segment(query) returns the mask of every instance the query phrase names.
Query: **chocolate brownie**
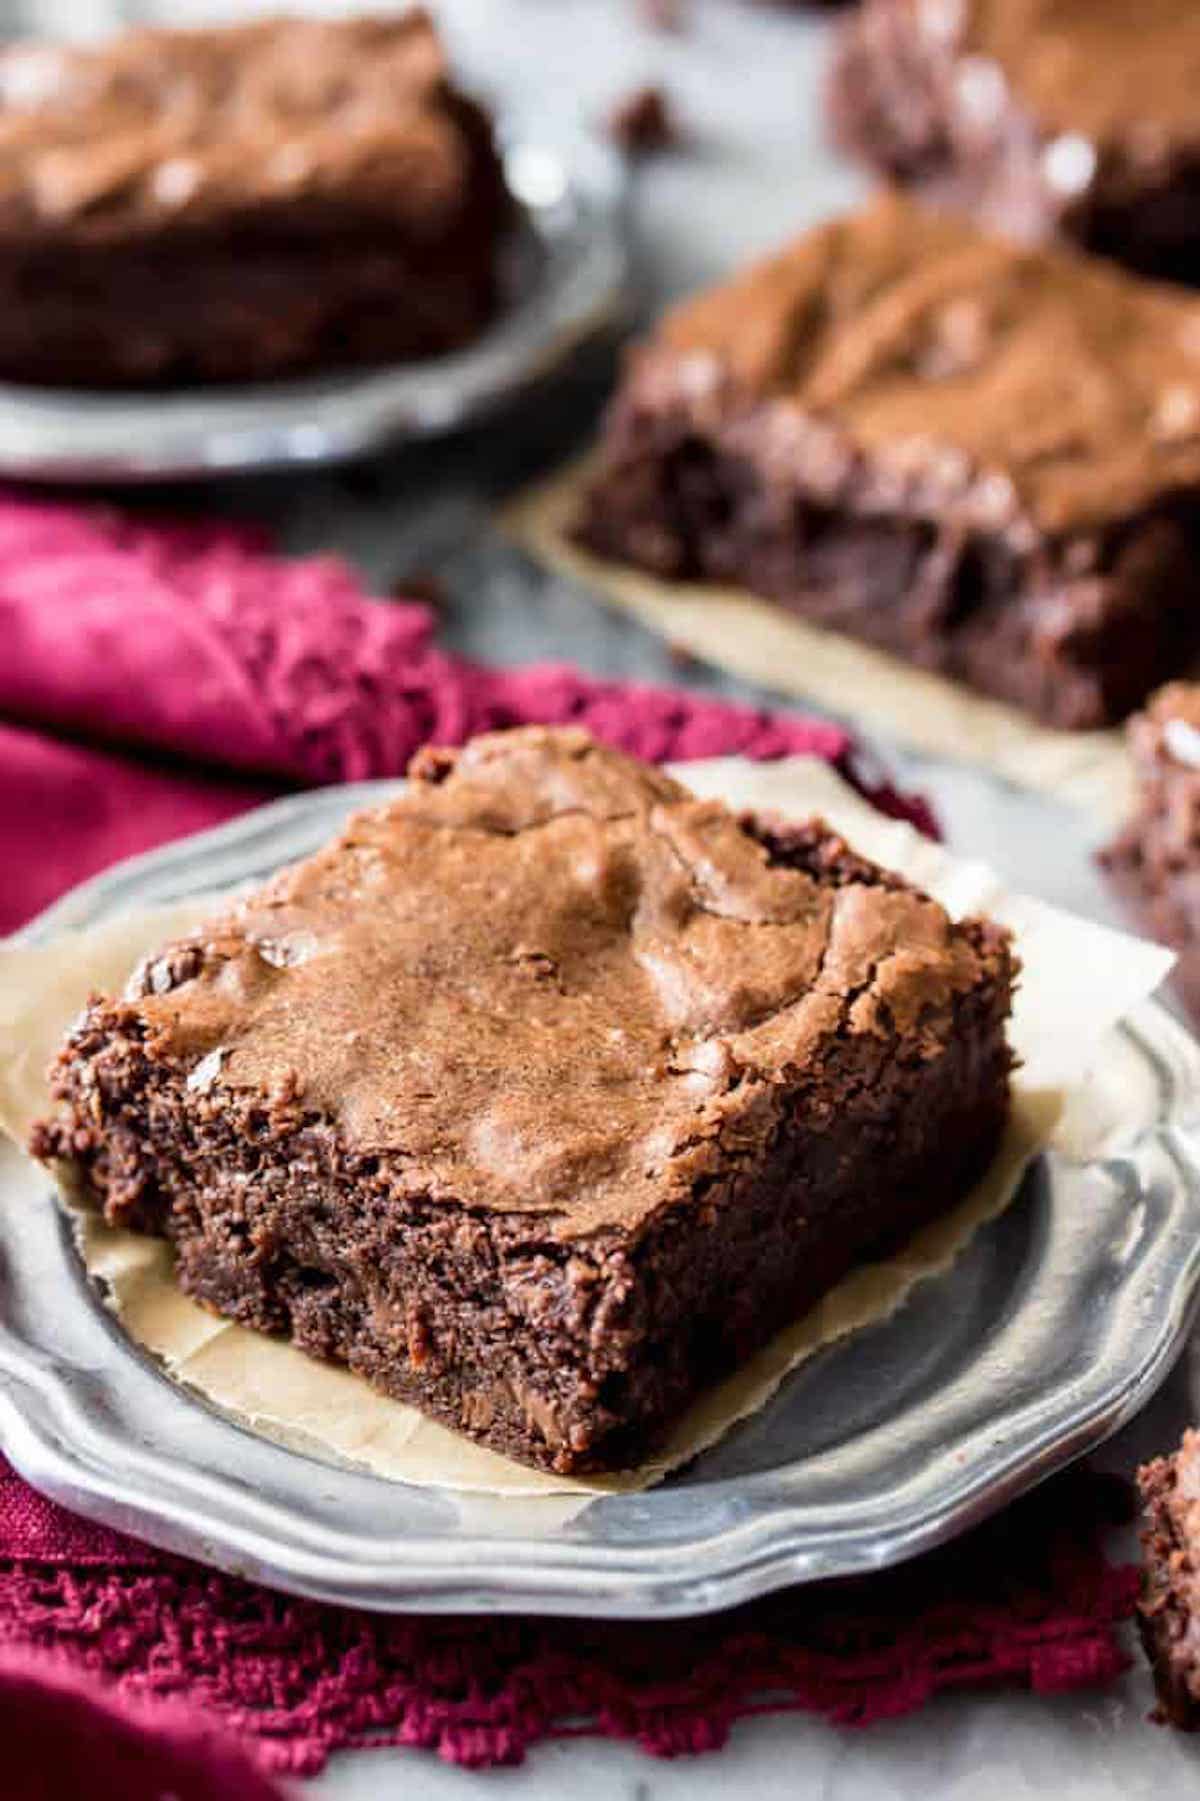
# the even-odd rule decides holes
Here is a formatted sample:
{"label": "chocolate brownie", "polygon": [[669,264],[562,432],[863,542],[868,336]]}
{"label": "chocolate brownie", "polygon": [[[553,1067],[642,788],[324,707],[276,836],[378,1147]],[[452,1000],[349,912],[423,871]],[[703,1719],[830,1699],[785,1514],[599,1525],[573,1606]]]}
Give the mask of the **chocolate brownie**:
{"label": "chocolate brownie", "polygon": [[1130,719],[1127,736],[1137,784],[1134,813],[1116,839],[1099,853],[1101,865],[1139,927],[1177,952],[1178,959],[1171,979],[1191,1012],[1200,1022],[1200,684],[1177,682],[1158,692],[1146,710]]}
{"label": "chocolate brownie", "polygon": [[274,377],[319,367],[430,356],[463,344],[479,333],[496,304],[498,247],[509,208],[487,115],[450,83],[443,50],[427,13],[416,9],[400,16],[327,21],[291,17],[210,30],[138,29],[90,49],[21,42],[0,52],[0,378],[17,381],[95,385],[185,384]]}
{"label": "chocolate brownie", "polygon": [[613,142],[631,156],[643,156],[675,148],[683,139],[671,102],[662,86],[652,84],[637,87],[624,94],[612,107],[605,122],[607,134]]}
{"label": "chocolate brownie", "polygon": [[866,0],[847,21],[833,73],[830,102],[835,132],[846,146],[893,179],[916,185],[927,198],[963,209],[979,221],[1036,241],[1060,235],[1149,275],[1200,282],[1200,11],[1192,0]]}
{"label": "chocolate brownie", "polygon": [[818,227],[770,259],[669,313],[648,341],[634,348],[604,429],[599,466],[575,529],[586,547],[669,579],[731,582],[761,592],[814,624],[850,634],[1072,729],[1120,720],[1159,682],[1184,666],[1200,635],[1193,591],[1200,574],[1200,301],[1066,251],[1023,249],[886,193],[861,211]]}
{"label": "chocolate brownie", "polygon": [[1188,1429],[1176,1454],[1156,1459],[1137,1472],[1143,1508],[1142,1552],[1143,1580],[1138,1612],[1139,1631],[1154,1673],[1161,1718],[1188,1731],[1200,1725],[1200,1433]]}
{"label": "chocolate brownie", "polygon": [[334,1361],[503,1453],[563,1472],[636,1464],[702,1387],[728,1372],[862,1261],[884,1255],[961,1197],[991,1159],[1007,1115],[1010,1057],[1005,1031],[1015,964],[1005,932],[979,918],[953,924],[938,904],[855,854],[824,826],[745,821],[573,730],[526,729],[419,756],[400,800],[353,820],[339,839],[203,930],[150,958],[121,997],[95,998],[69,1036],[52,1076],[60,1111],[33,1132],[34,1154],[71,1164],[112,1223],[170,1238],[182,1287],[210,1307]]}

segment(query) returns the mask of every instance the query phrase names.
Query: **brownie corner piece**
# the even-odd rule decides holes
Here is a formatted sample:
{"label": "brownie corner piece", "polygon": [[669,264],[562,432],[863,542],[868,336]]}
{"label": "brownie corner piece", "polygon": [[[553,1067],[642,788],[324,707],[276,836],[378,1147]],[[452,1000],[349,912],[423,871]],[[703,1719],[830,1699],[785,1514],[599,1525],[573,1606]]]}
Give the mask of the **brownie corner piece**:
{"label": "brownie corner piece", "polygon": [[336,1362],[502,1453],[560,1472],[636,1465],[703,1387],[729,1372],[861,1262],[886,1253],[960,1198],[992,1158],[1007,1116],[1011,1059],[1005,1031],[1016,964],[1005,932],[983,920],[952,921],[934,901],[854,853],[820,822],[746,821],[574,730],[524,729],[419,757],[399,800],[353,820],[336,840],[200,931],[149,958],[123,995],[95,1000],[64,1044],[53,1077],[57,1109],[33,1134],[36,1155],[69,1160],[110,1222],[169,1237],[181,1286],[207,1306]]}
{"label": "brownie corner piece", "polygon": [[1137,927],[1175,951],[1178,958],[1170,979],[1194,1018],[1200,1020],[1200,682],[1178,681],[1167,684],[1128,722],[1126,736],[1135,779],[1132,812],[1113,840],[1101,849],[1097,858],[1110,884]]}
{"label": "brownie corner piece", "polygon": [[1142,1506],[1142,1584],[1137,1617],[1139,1631],[1154,1678],[1160,1719],[1183,1730],[1194,1731],[1200,1726],[1200,1648],[1197,1575],[1200,1546],[1200,1434],[1189,1428],[1176,1452],[1154,1459],[1139,1470],[1137,1480]]}
{"label": "brownie corner piece", "polygon": [[834,136],[875,170],[973,218],[1033,242],[1060,238],[1159,279],[1200,283],[1200,122],[1195,105],[1195,79],[1200,60],[1200,17],[1190,0],[1157,0],[1155,5],[1099,5],[1093,0],[865,0],[844,23],[829,82],[828,108]]}
{"label": "brownie corner piece", "polygon": [[326,367],[402,361],[452,351],[477,336],[497,309],[501,241],[511,222],[511,207],[489,116],[455,84],[431,14],[417,6],[403,12],[332,19],[282,15],[223,27],[137,27],[87,47],[20,41],[0,49],[0,374],[13,381],[96,387],[179,386],[278,378]]}
{"label": "brownie corner piece", "polygon": [[855,212],[815,228],[770,257],[671,311],[631,354],[602,429],[599,456],[573,531],[591,552],[666,579],[741,585],[819,628],[849,634],[904,660],[964,683],[1062,729],[1115,724],[1190,657],[1200,633],[1190,595],[1200,572],[1200,301],[1067,251],[1025,248],[887,193]]}

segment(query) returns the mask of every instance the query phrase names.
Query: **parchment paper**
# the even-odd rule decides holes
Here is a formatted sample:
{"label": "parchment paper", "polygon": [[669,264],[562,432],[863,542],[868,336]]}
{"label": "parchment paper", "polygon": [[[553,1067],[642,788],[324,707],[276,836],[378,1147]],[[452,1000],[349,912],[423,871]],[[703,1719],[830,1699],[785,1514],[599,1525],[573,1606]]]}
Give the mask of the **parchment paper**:
{"label": "parchment paper", "polygon": [[[698,792],[801,817],[820,812],[863,852],[912,876],[956,913],[985,909],[1014,927],[1025,971],[1011,1033],[1024,1064],[1016,1080],[1013,1126],[987,1178],[955,1211],[920,1234],[898,1258],[860,1270],[730,1380],[701,1398],[654,1461],[627,1476],[601,1480],[561,1479],[526,1470],[426,1420],[414,1410],[376,1394],[363,1380],[209,1314],[180,1294],[171,1280],[171,1254],[162,1242],[111,1230],[86,1207],[76,1207],[82,1255],[129,1334],[162,1359],[168,1371],[253,1429],[335,1460],[347,1460],[391,1479],[513,1496],[570,1496],[647,1486],[715,1441],[736,1421],[761,1408],[790,1369],[825,1342],[893,1312],[916,1282],[948,1267],[973,1232],[1011,1200],[1029,1158],[1063,1128],[1107,1030],[1157,985],[1171,964],[1169,953],[1007,892],[987,867],[954,858],[907,826],[878,816],[824,764],[800,758],[767,767],[733,759],[690,765],[676,772]],[[182,906],[143,913],[41,946],[0,945],[0,1123],[19,1141],[48,1100],[43,1071],[62,1033],[92,990],[118,988],[143,953],[212,912],[212,896]]]}
{"label": "parchment paper", "polygon": [[500,528],[548,566],[587,587],[653,631],[701,659],[759,685],[805,699],[837,716],[858,721],[868,730],[925,753],[982,766],[1027,789],[1052,795],[1097,816],[1098,829],[1122,821],[1132,801],[1132,770],[1120,731],[1068,732],[1040,726],[1018,710],[846,637],[808,624],[741,588],[658,579],[580,550],[569,537],[591,461],[579,462],[515,498],[499,515]]}

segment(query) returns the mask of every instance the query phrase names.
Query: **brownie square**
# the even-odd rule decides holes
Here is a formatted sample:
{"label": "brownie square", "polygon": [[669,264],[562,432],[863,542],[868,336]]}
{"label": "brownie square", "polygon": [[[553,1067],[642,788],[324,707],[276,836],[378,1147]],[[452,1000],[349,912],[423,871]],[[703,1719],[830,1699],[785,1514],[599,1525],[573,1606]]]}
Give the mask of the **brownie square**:
{"label": "brownie square", "polygon": [[1137,1472],[1143,1509],[1142,1550],[1143,1578],[1137,1625],[1154,1674],[1161,1718],[1187,1731],[1200,1727],[1200,1443],[1200,1433],[1188,1429],[1177,1452],[1154,1460]]}
{"label": "brownie square", "polygon": [[509,209],[488,117],[451,83],[441,44],[426,12],[336,20],[282,18],[207,30],[137,29],[92,49],[20,41],[0,52],[0,379],[95,386],[203,383],[273,377],[342,364],[390,361],[445,353],[475,337],[495,309],[498,247]]}
{"label": "brownie square", "polygon": [[1146,710],[1130,719],[1127,736],[1135,773],[1136,795],[1132,816],[1114,841],[1100,852],[1100,864],[1138,926],[1179,953],[1171,979],[1194,1017],[1200,1022],[1200,684],[1175,682],[1155,695]]}
{"label": "brownie square", "polygon": [[830,106],[836,136],[877,170],[994,227],[1034,241],[1060,236],[1154,277],[1200,282],[1200,14],[1193,0],[864,0],[845,25],[831,83]]}
{"label": "brownie square", "polygon": [[565,1473],[637,1464],[700,1389],[731,1370],[859,1263],[885,1254],[958,1201],[989,1164],[1007,1118],[1010,1060],[1005,1031],[1015,967],[1006,933],[981,919],[953,923],[938,904],[855,854],[825,827],[743,819],[573,730],[526,729],[417,757],[405,793],[204,929],[151,957],[122,996],[95,998],[69,1036],[52,1076],[60,1110],[33,1131],[34,1154],[69,1163],[113,1224],[169,1237],[181,1286],[211,1308],[353,1369],[382,1389],[508,1455]]}
{"label": "brownie square", "polygon": [[821,226],[742,274],[672,311],[631,355],[603,431],[599,464],[575,530],[586,547],[668,579],[738,583],[820,626],[847,633],[1071,729],[1116,722],[1191,656],[1200,633],[1194,590],[1200,571],[1200,301],[1066,251],[1025,249],[887,193],[862,210]]}

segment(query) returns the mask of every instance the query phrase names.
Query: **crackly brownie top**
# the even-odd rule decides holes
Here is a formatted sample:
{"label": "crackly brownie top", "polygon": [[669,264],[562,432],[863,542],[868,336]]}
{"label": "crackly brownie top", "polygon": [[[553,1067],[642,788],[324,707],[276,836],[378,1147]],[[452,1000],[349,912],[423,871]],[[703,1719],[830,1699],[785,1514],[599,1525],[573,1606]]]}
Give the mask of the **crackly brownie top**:
{"label": "crackly brownie top", "polygon": [[[912,14],[916,29],[934,48],[948,47],[960,59],[957,106],[982,132],[998,127],[1011,95],[1041,130],[1080,134],[1084,142],[1073,150],[1075,166],[1085,166],[1087,147],[1118,147],[1127,157],[1150,167],[1178,144],[1200,144],[1200,10],[1193,0],[898,0]],[[1073,151],[1064,150],[1061,160],[1066,171]]]}
{"label": "crackly brownie top", "polygon": [[138,29],[94,49],[21,42],[0,53],[0,232],[101,236],[274,206],[353,198],[362,209],[433,228],[455,204],[470,174],[469,147],[449,85],[443,51],[428,14],[416,9],[400,16],[332,20],[276,18],[234,27],[203,30]]}
{"label": "crackly brownie top", "polygon": [[415,760],[408,789],[390,806],[355,817],[335,843],[279,876],[209,929],[164,950],[142,967],[129,991],[153,1061],[179,1070],[196,1105],[208,1107],[261,1091],[281,1107],[334,1125],[352,1152],[389,1152],[422,1191],[470,1206],[562,1214],[570,1231],[639,1221],[668,1199],[756,1154],[802,1081],[820,1080],[814,1060],[839,1037],[904,1034],[910,1056],[933,1054],[950,1030],[955,995],[978,984],[995,949],[953,926],[938,904],[847,854],[835,876],[784,867],[722,805],[698,800],[664,774],[603,748],[577,730],[529,729],[479,738],[460,752],[428,752]]}
{"label": "crackly brownie top", "polygon": [[860,509],[956,515],[971,525],[1028,538],[1031,531],[1061,534],[1125,518],[1164,495],[1200,482],[1200,301],[1067,251],[1023,249],[887,194],[861,210],[813,230],[770,259],[670,312],[633,366],[643,394],[682,397],[701,425],[748,401],[754,408],[755,454],[785,474],[803,457],[807,488],[844,500],[848,482],[857,484]]}

